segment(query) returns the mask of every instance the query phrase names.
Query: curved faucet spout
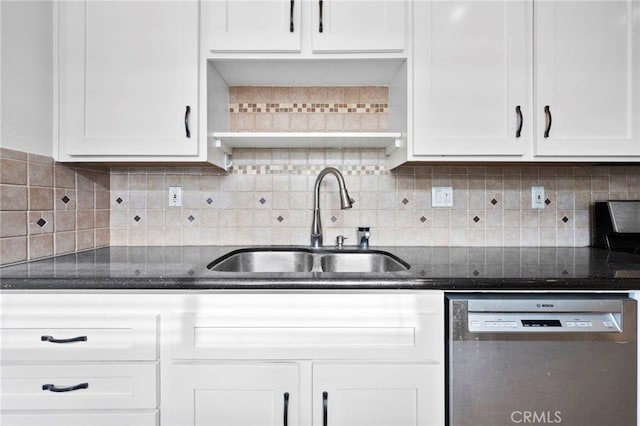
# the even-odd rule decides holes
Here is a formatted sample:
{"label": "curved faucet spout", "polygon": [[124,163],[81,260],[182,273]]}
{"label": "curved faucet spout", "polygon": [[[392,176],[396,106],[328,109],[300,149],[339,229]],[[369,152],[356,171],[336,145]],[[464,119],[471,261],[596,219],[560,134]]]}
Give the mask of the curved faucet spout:
{"label": "curved faucet spout", "polygon": [[341,209],[348,209],[352,207],[352,203],[347,190],[344,179],[340,171],[332,167],[327,167],[320,172],[315,182],[314,189],[314,200],[313,217],[311,229],[311,246],[314,248],[318,248],[322,247],[323,237],[320,216],[320,205],[319,201],[320,193],[320,186],[323,179],[327,174],[331,174],[335,176],[338,182],[340,194]]}

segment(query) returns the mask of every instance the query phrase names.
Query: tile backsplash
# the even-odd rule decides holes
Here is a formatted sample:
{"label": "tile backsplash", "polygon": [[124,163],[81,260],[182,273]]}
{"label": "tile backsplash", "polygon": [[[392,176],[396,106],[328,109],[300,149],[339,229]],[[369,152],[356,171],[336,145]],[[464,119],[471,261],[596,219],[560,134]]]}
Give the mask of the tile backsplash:
{"label": "tile backsplash", "polygon": [[233,86],[229,88],[229,130],[241,132],[305,132],[324,131],[369,132],[388,131],[388,87],[379,86],[347,87],[309,87]]}
{"label": "tile backsplash", "polygon": [[[463,166],[404,166],[391,171],[384,167],[382,150],[234,150],[234,168],[229,174],[210,168],[112,168],[111,173],[111,245],[188,245],[309,244],[314,181],[324,166],[335,166],[343,172],[350,195],[357,201],[352,209],[340,211],[335,178],[327,176],[320,194],[325,245],[333,243],[338,234],[346,235],[348,244],[354,244],[357,226],[372,227],[371,245],[482,246],[585,246],[591,245],[592,207],[595,201],[611,199],[640,199],[640,166]],[[431,186],[451,186],[453,190],[453,208],[431,207]],[[543,210],[531,209],[531,186],[544,186],[546,204]],[[168,186],[183,186],[183,207],[168,207]]]}
{"label": "tile backsplash", "polygon": [[110,178],[108,169],[100,169],[83,166],[72,167],[54,162],[52,158],[8,149],[0,148],[0,265],[67,253],[109,245],[109,192]]}

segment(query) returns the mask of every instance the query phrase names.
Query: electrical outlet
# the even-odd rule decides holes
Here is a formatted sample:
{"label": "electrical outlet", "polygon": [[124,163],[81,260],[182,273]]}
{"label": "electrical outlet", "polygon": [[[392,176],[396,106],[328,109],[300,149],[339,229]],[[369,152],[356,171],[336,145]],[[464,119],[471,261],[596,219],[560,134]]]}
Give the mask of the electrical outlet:
{"label": "electrical outlet", "polygon": [[532,208],[535,209],[545,209],[545,201],[544,186],[532,186],[531,190],[531,194]]}
{"label": "electrical outlet", "polygon": [[453,203],[452,196],[453,194],[452,187],[432,187],[432,207],[452,207]]}
{"label": "electrical outlet", "polygon": [[182,187],[169,187],[169,206],[172,207],[181,207],[182,205]]}

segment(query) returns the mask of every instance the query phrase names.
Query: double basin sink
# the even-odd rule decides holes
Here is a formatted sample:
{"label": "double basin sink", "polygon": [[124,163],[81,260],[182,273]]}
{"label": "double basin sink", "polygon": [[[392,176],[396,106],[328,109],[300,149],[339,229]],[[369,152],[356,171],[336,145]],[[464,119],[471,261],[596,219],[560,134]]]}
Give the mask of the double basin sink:
{"label": "double basin sink", "polygon": [[337,273],[373,273],[396,272],[408,270],[410,266],[404,261],[390,253],[378,250],[361,250],[356,248],[334,249],[314,249],[302,247],[260,247],[256,248],[247,248],[235,250],[215,260],[207,266],[211,271],[245,273],[309,273],[314,272]]}

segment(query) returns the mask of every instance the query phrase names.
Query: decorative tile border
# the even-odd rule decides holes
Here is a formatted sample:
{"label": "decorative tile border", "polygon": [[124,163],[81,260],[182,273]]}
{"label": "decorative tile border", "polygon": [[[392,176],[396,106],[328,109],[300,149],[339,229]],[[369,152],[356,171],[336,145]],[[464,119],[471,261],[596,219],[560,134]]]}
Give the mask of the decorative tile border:
{"label": "decorative tile border", "polygon": [[380,86],[352,87],[281,87],[259,86],[234,86],[229,88],[228,121],[228,130],[240,132],[300,132],[317,131],[380,132],[388,130],[389,106],[388,87]]}
{"label": "decorative tile border", "polygon": [[[315,176],[328,166],[322,165],[311,165],[309,166],[299,165],[233,165],[230,173],[237,175],[294,175]],[[388,175],[390,172],[385,166],[379,165],[349,165],[338,167],[343,175],[356,176]]]}
{"label": "decorative tile border", "polygon": [[229,103],[229,113],[355,113],[359,114],[370,113],[389,113],[389,107],[387,103],[353,103],[351,104],[339,103],[246,103]]}

